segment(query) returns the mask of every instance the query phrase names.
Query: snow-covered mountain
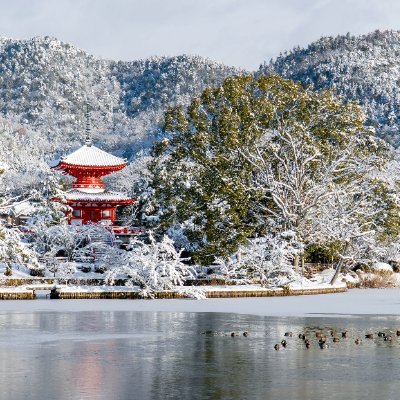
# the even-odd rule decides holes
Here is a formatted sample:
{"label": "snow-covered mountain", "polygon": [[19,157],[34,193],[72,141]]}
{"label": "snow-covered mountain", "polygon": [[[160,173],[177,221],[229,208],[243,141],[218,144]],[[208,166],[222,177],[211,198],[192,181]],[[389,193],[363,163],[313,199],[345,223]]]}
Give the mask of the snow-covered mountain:
{"label": "snow-covered mountain", "polygon": [[[40,139],[40,150],[47,159],[78,146],[82,139],[84,122],[84,105],[87,97],[92,107],[92,117],[95,135],[94,140],[104,148],[122,156],[129,157],[141,148],[147,148],[153,140],[162,120],[163,111],[171,104],[186,104],[206,86],[217,85],[227,76],[243,72],[201,57],[186,56],[170,57],[156,57],[145,60],[126,62],[100,60],[70,45],[48,37],[40,37],[27,40],[0,39],[0,117],[19,127],[28,135],[34,130]],[[324,37],[304,49],[297,48],[262,66],[257,73],[278,73],[306,84],[313,83],[316,88],[333,87],[346,98],[358,101],[365,107],[370,123],[377,127],[379,134],[395,145],[399,145],[400,101],[400,33],[393,31],[377,32],[357,37],[350,36]]]}
{"label": "snow-covered mountain", "polygon": [[163,113],[170,104],[188,104],[191,98],[201,92],[206,86],[217,85],[227,76],[239,72],[234,69],[201,57],[186,56],[170,57],[159,57],[129,62],[120,62],[101,60],[95,58],[84,51],[50,37],[39,37],[27,40],[0,39],[0,116],[24,129],[37,131],[42,138],[48,138],[49,144],[44,151],[51,157],[61,148],[65,151],[78,145],[82,140],[84,121],[84,106],[87,98],[92,108],[92,120],[95,134],[94,141],[100,143],[103,147],[128,157],[140,148],[148,146],[160,124]]}
{"label": "snow-covered mountain", "polygon": [[376,31],[369,34],[355,37],[350,35],[333,37],[323,37],[304,49],[298,48],[280,55],[277,59],[261,66],[258,72],[262,74],[274,72],[291,79],[298,80],[305,84],[313,84],[316,89],[329,87],[333,88],[346,99],[356,100],[363,105],[368,117],[368,123],[376,127],[378,134],[396,146],[400,145],[400,43],[400,31]]}
{"label": "snow-covered mountain", "polygon": [[[131,158],[142,148],[147,149],[157,136],[164,112],[168,106],[178,104],[186,105],[207,86],[217,85],[227,76],[245,72],[196,56],[159,57],[129,62],[119,62],[98,59],[77,48],[50,37],[39,37],[28,40],[0,39],[0,160],[16,169],[12,182],[22,182],[17,176],[27,176],[27,170],[31,173],[30,185],[40,185],[41,179],[35,171],[40,170],[45,174],[48,169],[45,162],[64,154],[79,146],[83,140],[85,104],[88,99],[92,109],[92,120],[95,144],[117,155]],[[400,146],[400,32],[393,31],[377,32],[357,37],[350,36],[324,37],[304,49],[297,48],[262,66],[255,74],[276,73],[308,84],[312,83],[317,88],[332,87],[346,99],[356,100],[365,108],[368,118],[368,123],[377,127],[377,133],[396,146]],[[137,166],[131,166],[123,171],[132,178],[135,170],[142,168],[139,161]]]}

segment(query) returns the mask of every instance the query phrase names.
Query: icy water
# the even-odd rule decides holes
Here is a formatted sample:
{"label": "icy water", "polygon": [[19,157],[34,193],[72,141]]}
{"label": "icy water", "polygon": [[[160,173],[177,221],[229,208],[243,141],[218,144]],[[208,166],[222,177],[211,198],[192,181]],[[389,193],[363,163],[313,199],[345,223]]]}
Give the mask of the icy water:
{"label": "icy water", "polygon": [[[322,317],[292,318],[266,317],[217,313],[133,312],[126,311],[36,312],[4,312],[0,313],[0,378],[1,398],[10,400],[31,399],[108,399],[112,400],[127,399],[305,399],[309,400],[332,399],[398,399],[400,395],[400,340],[396,336],[396,331],[400,326],[400,317],[380,317],[326,318]],[[340,332],[346,328],[351,336],[333,344],[329,335],[330,348],[320,350],[314,331],[321,330],[329,334],[332,329]],[[381,337],[373,340],[364,339],[365,333],[380,330],[393,330],[393,342],[385,342]],[[282,340],[284,331],[293,331],[293,338],[288,338],[288,348],[277,351],[273,349],[274,344]],[[304,331],[312,341],[312,347],[307,350],[297,334]],[[355,337],[362,337],[362,345],[354,344]],[[248,338],[242,335],[243,330],[249,332]],[[241,336],[231,337],[231,332],[235,332]]]}

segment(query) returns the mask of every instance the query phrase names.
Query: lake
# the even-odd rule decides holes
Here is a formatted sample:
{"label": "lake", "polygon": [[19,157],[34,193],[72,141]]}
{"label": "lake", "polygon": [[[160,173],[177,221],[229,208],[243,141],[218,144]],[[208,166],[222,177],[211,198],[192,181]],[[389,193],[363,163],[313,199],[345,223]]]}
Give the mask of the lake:
{"label": "lake", "polygon": [[[0,316],[0,360],[1,398],[9,400],[19,399],[141,399],[308,399],[398,399],[400,391],[400,340],[396,336],[396,331],[400,326],[400,318],[395,316],[321,317],[279,317],[197,312],[79,311],[1,311]],[[381,338],[370,340],[364,338],[365,333],[379,330],[394,331],[393,342],[386,342]],[[320,330],[327,332],[330,348],[320,350],[314,333]],[[330,331],[335,330],[340,334],[346,328],[351,336],[336,343],[331,342]],[[293,331],[293,338],[287,338],[288,347],[275,352],[273,345],[283,340],[285,331]],[[306,349],[302,340],[296,336],[303,331],[312,340],[311,349]],[[354,339],[362,337],[362,344],[356,346]],[[249,332],[248,338],[241,335],[245,331]],[[231,332],[236,332],[238,336],[231,337]]]}

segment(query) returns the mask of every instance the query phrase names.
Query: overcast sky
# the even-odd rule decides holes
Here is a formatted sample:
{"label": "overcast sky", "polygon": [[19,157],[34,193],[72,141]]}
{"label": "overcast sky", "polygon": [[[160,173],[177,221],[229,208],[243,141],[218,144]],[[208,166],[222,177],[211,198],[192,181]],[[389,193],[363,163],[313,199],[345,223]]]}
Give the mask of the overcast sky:
{"label": "overcast sky", "polygon": [[400,0],[394,0],[113,0],[0,0],[0,36],[23,39],[41,35],[52,36],[81,48],[101,58],[120,60],[132,60],[158,55],[198,54],[227,64],[254,70],[264,61],[298,45],[304,46],[324,35],[368,33],[377,29],[400,29]]}

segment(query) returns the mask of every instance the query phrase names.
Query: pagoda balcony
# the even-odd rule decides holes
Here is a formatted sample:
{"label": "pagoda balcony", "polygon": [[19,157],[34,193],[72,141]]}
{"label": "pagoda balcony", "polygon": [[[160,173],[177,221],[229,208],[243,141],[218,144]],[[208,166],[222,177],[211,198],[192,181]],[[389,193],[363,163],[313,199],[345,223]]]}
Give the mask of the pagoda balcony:
{"label": "pagoda balcony", "polygon": [[91,189],[104,190],[105,188],[104,182],[98,177],[94,176],[79,176],[76,181],[75,180],[72,184],[72,188],[79,189]]}

